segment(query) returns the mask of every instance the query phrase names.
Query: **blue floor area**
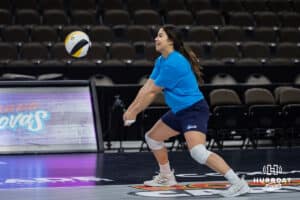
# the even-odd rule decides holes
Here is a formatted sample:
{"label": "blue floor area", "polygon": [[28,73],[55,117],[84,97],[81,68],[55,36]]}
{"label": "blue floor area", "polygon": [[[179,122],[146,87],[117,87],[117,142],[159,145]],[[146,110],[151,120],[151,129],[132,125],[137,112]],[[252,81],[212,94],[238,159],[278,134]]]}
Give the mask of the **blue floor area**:
{"label": "blue floor area", "polygon": [[[139,153],[112,153],[96,154],[92,153],[70,154],[23,155],[0,155],[0,188],[23,188],[46,187],[70,187],[85,186],[108,185],[120,185],[141,184],[145,180],[150,179],[159,170],[151,152],[141,152]],[[228,150],[218,152],[239,175],[250,181],[256,178],[292,178],[296,180],[300,179],[300,163],[299,161],[300,149],[294,147],[293,149],[241,150]],[[169,152],[171,166],[175,171],[178,182],[184,182],[226,181],[225,179],[205,166],[197,164],[187,152]]]}

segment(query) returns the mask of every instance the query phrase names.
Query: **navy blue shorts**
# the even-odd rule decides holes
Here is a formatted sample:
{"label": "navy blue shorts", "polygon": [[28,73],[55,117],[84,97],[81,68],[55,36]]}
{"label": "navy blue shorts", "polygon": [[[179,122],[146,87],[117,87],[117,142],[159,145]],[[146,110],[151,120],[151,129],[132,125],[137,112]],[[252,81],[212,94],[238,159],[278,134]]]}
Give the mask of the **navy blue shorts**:
{"label": "navy blue shorts", "polygon": [[167,125],[171,128],[181,133],[184,133],[188,131],[199,131],[205,134],[207,133],[207,127],[209,116],[209,108],[207,102],[203,99],[184,109],[177,112],[178,113],[173,113],[171,110],[164,114],[161,119]]}

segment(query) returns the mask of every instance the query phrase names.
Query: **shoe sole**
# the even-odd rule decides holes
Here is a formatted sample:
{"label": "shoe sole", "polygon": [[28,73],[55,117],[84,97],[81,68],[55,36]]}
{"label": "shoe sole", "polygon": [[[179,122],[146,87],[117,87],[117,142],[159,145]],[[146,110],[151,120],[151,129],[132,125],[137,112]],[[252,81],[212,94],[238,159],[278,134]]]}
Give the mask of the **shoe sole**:
{"label": "shoe sole", "polygon": [[144,183],[144,186],[153,187],[169,187],[178,185],[178,183],[168,185],[156,184],[150,184]]}
{"label": "shoe sole", "polygon": [[243,195],[250,192],[251,189],[250,188],[248,185],[248,183],[245,187],[245,184],[239,191],[232,195],[222,195],[222,193],[220,193],[221,196],[226,197],[234,197]]}

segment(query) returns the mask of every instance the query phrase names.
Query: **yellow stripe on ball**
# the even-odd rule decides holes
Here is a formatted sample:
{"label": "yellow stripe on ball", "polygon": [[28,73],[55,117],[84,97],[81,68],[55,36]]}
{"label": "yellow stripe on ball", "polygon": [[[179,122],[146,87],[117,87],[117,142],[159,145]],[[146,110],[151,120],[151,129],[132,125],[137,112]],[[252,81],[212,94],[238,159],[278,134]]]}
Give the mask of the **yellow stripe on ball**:
{"label": "yellow stripe on ball", "polygon": [[64,44],[66,45],[69,41],[73,34],[72,33],[68,35],[67,36],[65,39]]}
{"label": "yellow stripe on ball", "polygon": [[80,57],[81,54],[84,47],[81,48],[73,54],[72,55],[72,56],[77,58]]}

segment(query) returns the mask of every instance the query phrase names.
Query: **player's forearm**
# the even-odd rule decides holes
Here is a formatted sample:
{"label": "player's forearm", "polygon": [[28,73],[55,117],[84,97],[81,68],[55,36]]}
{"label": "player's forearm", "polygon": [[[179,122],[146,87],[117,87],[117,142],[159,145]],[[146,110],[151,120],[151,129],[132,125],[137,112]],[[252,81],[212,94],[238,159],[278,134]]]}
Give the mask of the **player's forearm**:
{"label": "player's forearm", "polygon": [[128,111],[132,111],[133,107],[135,107],[135,104],[137,104],[139,98],[140,98],[142,92],[143,94],[143,90],[145,89],[145,86],[143,86],[139,91],[137,95],[134,100],[127,109]]}
{"label": "player's forearm", "polygon": [[156,93],[152,91],[148,91],[144,88],[142,88],[139,92],[137,96],[133,102],[129,107],[128,110],[129,112],[133,112],[137,114],[138,114],[142,111],[149,106],[154,99],[156,95]]}

